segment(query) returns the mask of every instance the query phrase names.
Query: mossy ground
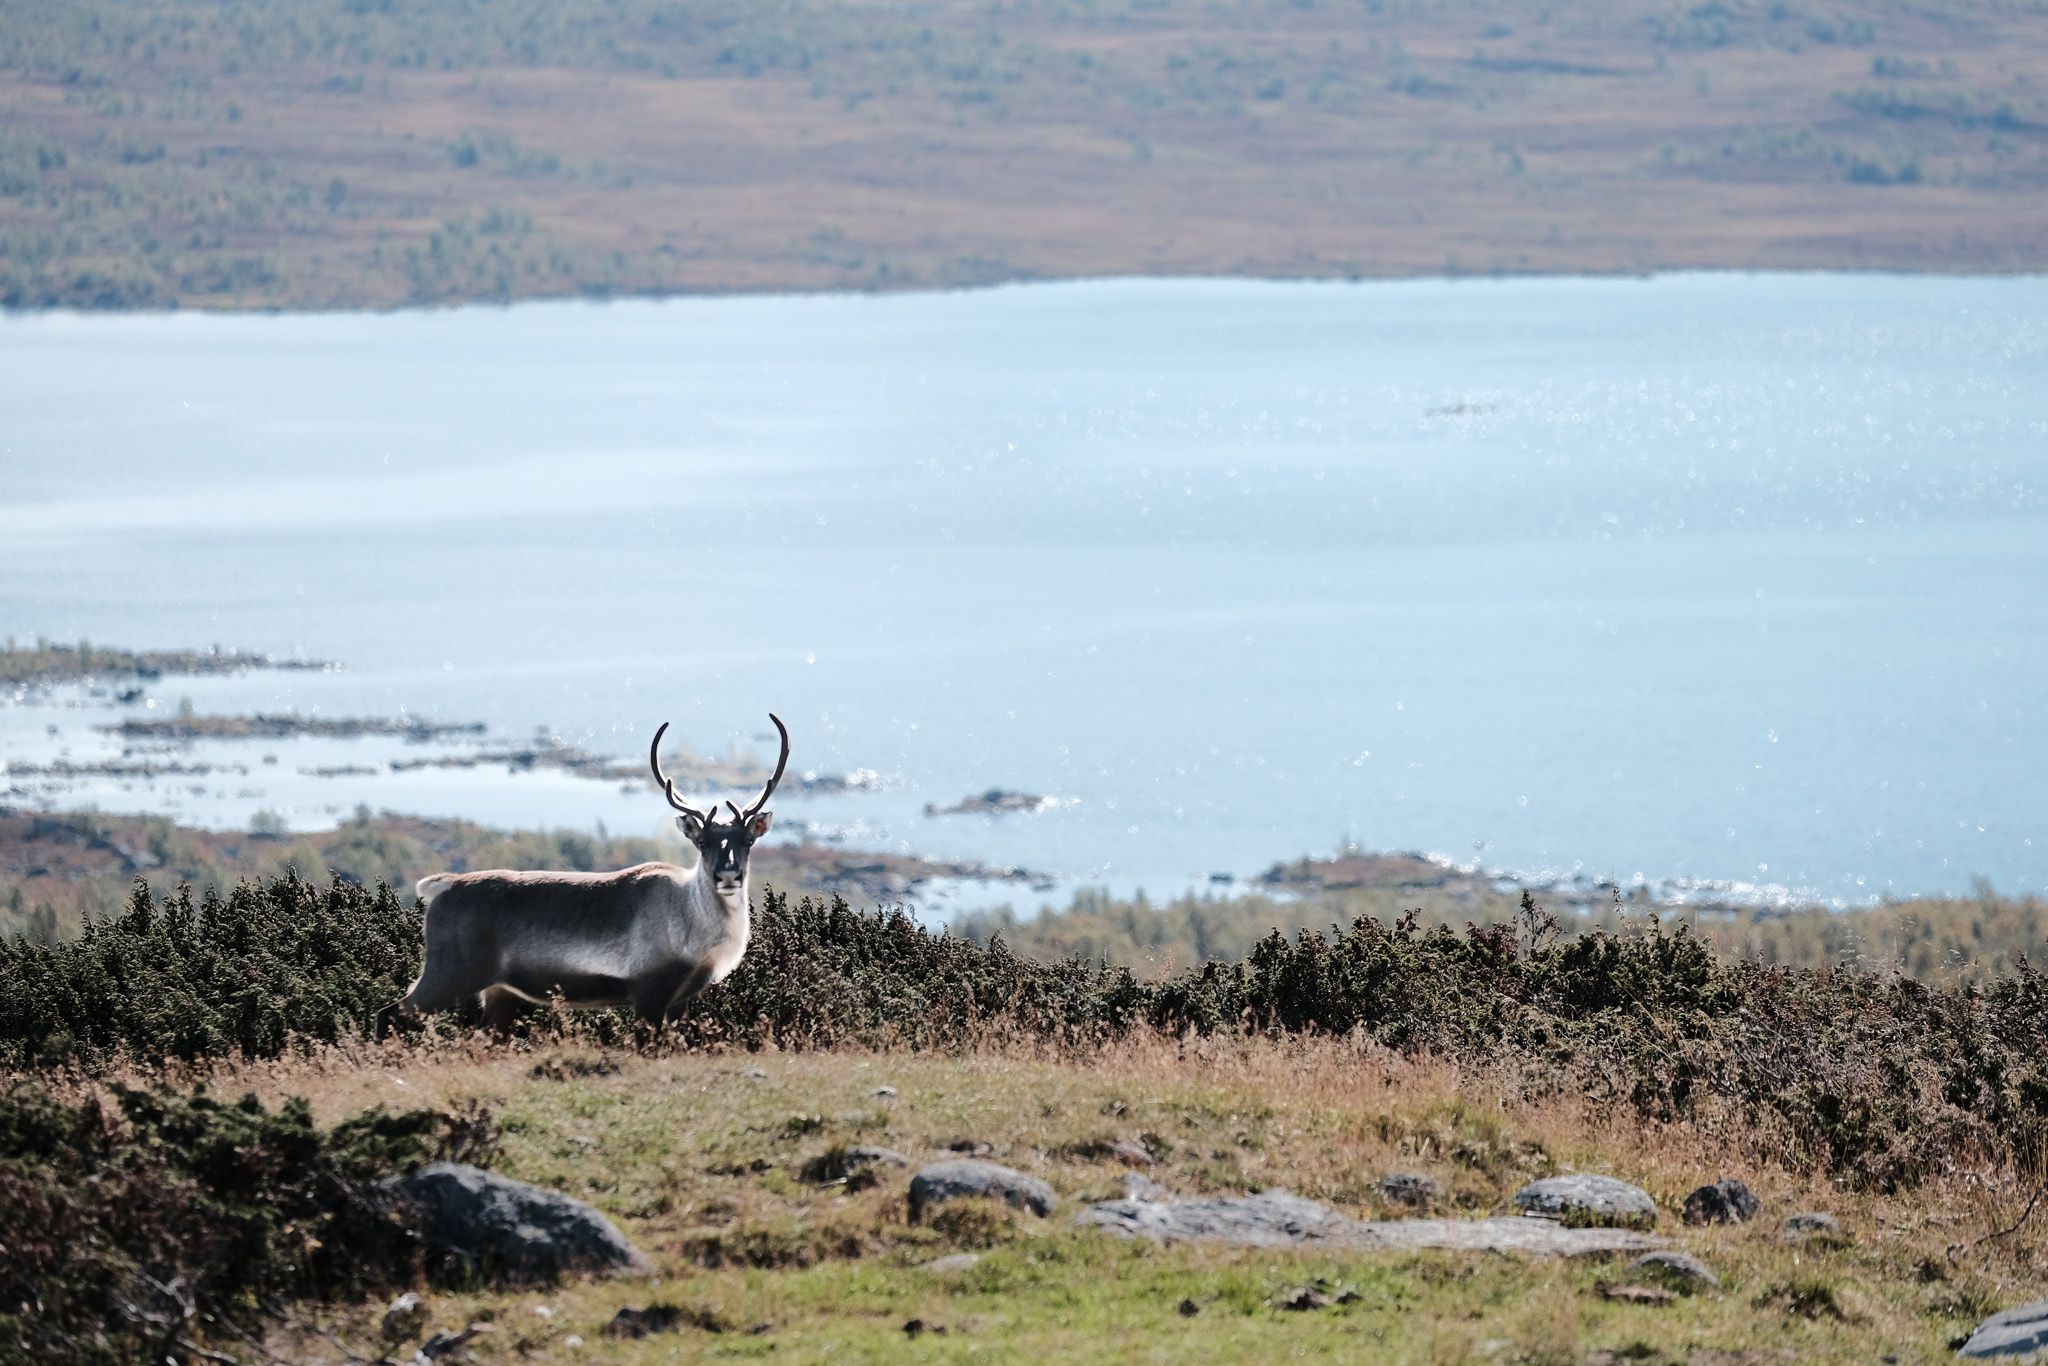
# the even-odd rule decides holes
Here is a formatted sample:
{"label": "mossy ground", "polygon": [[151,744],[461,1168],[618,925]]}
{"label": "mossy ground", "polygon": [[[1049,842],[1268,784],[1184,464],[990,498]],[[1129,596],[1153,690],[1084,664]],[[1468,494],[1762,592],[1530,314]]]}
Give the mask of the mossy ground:
{"label": "mossy ground", "polygon": [[[1064,1056],[1023,1049],[967,1053],[631,1054],[557,1043],[502,1047],[468,1042],[352,1055],[339,1052],[233,1070],[213,1084],[310,1095],[324,1120],[377,1104],[489,1105],[502,1126],[499,1171],[571,1192],[605,1209],[660,1266],[657,1278],[574,1282],[544,1291],[431,1295],[434,1329],[490,1324],[472,1345],[480,1361],[547,1359],[629,1362],[705,1358],[876,1360],[1210,1360],[1862,1362],[1942,1359],[1983,1314],[2019,1299],[2047,1264],[2035,1229],[1949,1255],[2015,1218],[2028,1193],[2013,1182],[1938,1181],[1909,1196],[1850,1195],[1817,1178],[1745,1163],[1739,1144],[1689,1129],[1650,1127],[1563,1101],[1521,1102],[1484,1074],[1342,1041],[1140,1041]],[[1378,1174],[1395,1167],[1435,1174],[1458,1215],[1500,1212],[1525,1180],[1560,1169],[1605,1171],[1645,1185],[1667,1213],[1659,1230],[1715,1268],[1724,1288],[1655,1307],[1608,1300],[1600,1287],[1629,1279],[1623,1260],[1541,1260],[1492,1255],[1270,1252],[1132,1244],[1070,1223],[1082,1203],[1120,1193],[1125,1167],[1097,1153],[1112,1138],[1136,1139],[1158,1156],[1150,1175],[1179,1194],[1231,1194],[1280,1185],[1362,1217],[1392,1217],[1375,1191]],[[907,1172],[888,1168],[868,1187],[806,1182],[804,1167],[836,1144],[884,1144],[925,1162],[968,1143],[1051,1182],[1062,1205],[1048,1221],[985,1208],[919,1228],[905,1220]],[[374,1357],[379,1304],[306,1311],[271,1344],[282,1357],[330,1356],[336,1339]],[[1720,1175],[1741,1175],[1765,1198],[1765,1214],[1749,1225],[1694,1229],[1675,1219],[1685,1192]],[[1836,1213],[1850,1236],[1845,1246],[1787,1246],[1779,1236],[1783,1214],[1812,1208]],[[634,1342],[602,1332],[622,1306],[678,1305],[692,1322]],[[1274,1306],[1285,1290],[1319,1281],[1339,1303],[1301,1312]],[[919,1264],[968,1248],[984,1256],[966,1271],[932,1272]]]}

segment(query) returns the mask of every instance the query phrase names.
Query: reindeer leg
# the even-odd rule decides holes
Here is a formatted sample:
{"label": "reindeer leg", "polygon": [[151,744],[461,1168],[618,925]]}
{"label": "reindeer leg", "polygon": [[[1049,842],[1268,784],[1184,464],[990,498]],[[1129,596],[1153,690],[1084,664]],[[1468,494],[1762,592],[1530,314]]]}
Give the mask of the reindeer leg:
{"label": "reindeer leg", "polygon": [[631,994],[631,1005],[640,1021],[657,1029],[672,1016],[677,1006],[702,989],[709,979],[710,969],[707,964],[664,974],[636,985]]}
{"label": "reindeer leg", "polygon": [[501,986],[488,987],[481,995],[482,1007],[481,1027],[501,1035],[508,1033],[515,1022],[525,1014],[531,1003],[514,991]]}

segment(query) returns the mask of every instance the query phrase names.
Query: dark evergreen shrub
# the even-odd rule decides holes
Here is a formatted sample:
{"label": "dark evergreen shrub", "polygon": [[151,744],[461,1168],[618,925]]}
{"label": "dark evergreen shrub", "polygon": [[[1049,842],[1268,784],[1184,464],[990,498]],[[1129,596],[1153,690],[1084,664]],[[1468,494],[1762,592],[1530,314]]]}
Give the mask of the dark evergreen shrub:
{"label": "dark evergreen shrub", "polygon": [[[1147,984],[1122,969],[1080,962],[1040,963],[924,928],[898,912],[869,913],[766,891],[759,897],[750,952],[727,981],[703,994],[667,1037],[683,1045],[818,1047],[847,1044],[955,1048],[1019,1038],[1075,1047],[1147,1027],[1173,1033],[1352,1034],[1510,1071],[1528,1091],[1577,1092],[1661,1122],[1710,1121],[1746,1134],[1760,1156],[1888,1188],[1975,1160],[2038,1165],[2048,1148],[2048,988],[2029,965],[1985,987],[1933,988],[1897,975],[1804,971],[1721,961],[1684,930],[1566,936],[1530,902],[1514,925],[1422,930],[1412,917],[1261,940],[1246,960]],[[127,912],[65,947],[0,946],[0,1059],[99,1066],[124,1051],[140,1060],[278,1054],[295,1037],[321,1041],[373,1030],[379,1010],[402,994],[418,967],[420,918],[386,889],[312,885],[289,876],[193,907],[183,891],[156,903],[140,887]],[[576,1027],[614,1041],[637,1036],[627,1018],[587,1017]],[[559,1031],[561,1020],[540,1014],[527,1028]]]}
{"label": "dark evergreen shrub", "polygon": [[186,1345],[256,1333],[262,1316],[294,1298],[358,1298],[414,1279],[419,1261],[412,1237],[389,1209],[365,1194],[367,1181],[431,1157],[442,1122],[432,1110],[395,1114],[374,1110],[327,1131],[318,1130],[300,1099],[269,1111],[253,1096],[229,1104],[196,1092],[114,1090],[119,1110],[55,1098],[33,1084],[19,1083],[0,1094],[0,1359],[41,1362],[113,1363],[194,1359]]}
{"label": "dark evergreen shrub", "polygon": [[293,1036],[325,1042],[372,1029],[377,1011],[402,995],[417,970],[421,942],[419,914],[382,886],[373,892],[338,880],[324,889],[290,874],[264,884],[242,883],[224,898],[210,893],[196,908],[186,887],[157,901],[139,880],[125,913],[88,926],[77,941],[43,946],[17,939],[0,946],[0,1058],[19,1065],[64,1062],[99,1068],[122,1050],[141,1060],[276,1056]]}

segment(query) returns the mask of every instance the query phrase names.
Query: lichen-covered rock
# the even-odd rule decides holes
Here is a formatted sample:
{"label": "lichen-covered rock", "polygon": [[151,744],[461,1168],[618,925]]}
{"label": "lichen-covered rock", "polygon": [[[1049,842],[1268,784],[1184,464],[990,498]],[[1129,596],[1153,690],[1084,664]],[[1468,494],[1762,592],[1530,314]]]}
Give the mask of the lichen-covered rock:
{"label": "lichen-covered rock", "polygon": [[569,1274],[646,1273],[653,1269],[647,1258],[599,1211],[558,1191],[513,1180],[460,1163],[436,1162],[377,1184],[378,1190],[411,1212],[414,1227],[430,1257],[444,1269],[490,1283],[546,1283]]}
{"label": "lichen-covered rock", "polygon": [[1441,1197],[1441,1185],[1435,1178],[1423,1173],[1397,1171],[1384,1174],[1377,1183],[1380,1193],[1389,1203],[1420,1211],[1430,1210]]}
{"label": "lichen-covered rock", "polygon": [[1741,1180],[1732,1178],[1725,1178],[1712,1184],[1699,1187],[1687,1196],[1683,1205],[1683,1220],[1689,1224],[1726,1223],[1741,1223],[1753,1218],[1761,1209],[1761,1202]]}
{"label": "lichen-covered rock", "polygon": [[1549,1220],[1514,1217],[1477,1220],[1445,1219],[1354,1220],[1316,1203],[1278,1189],[1252,1196],[1181,1200],[1117,1200],[1097,1203],[1077,1216],[1076,1222],[1127,1237],[1144,1237],[1160,1243],[1195,1242],[1273,1248],[1326,1245],[1388,1250],[1440,1249],[1570,1255],[1650,1250],[1662,1246],[1657,1238],[1630,1230],[1607,1228],[1570,1228]]}
{"label": "lichen-covered rock", "polygon": [[1526,1213],[1560,1219],[1572,1224],[1632,1227],[1646,1227],[1655,1223],[1658,1212],[1653,1198],[1639,1187],[1610,1177],[1588,1174],[1571,1174],[1539,1180],[1523,1187],[1515,1196],[1515,1204]]}
{"label": "lichen-covered rock", "polygon": [[1983,1322],[1960,1349],[1959,1356],[1969,1359],[2028,1356],[2037,1353],[2048,1353],[2048,1298],[2026,1303],[1994,1315]]}
{"label": "lichen-covered rock", "polygon": [[1324,1241],[1360,1241],[1365,1226],[1317,1203],[1278,1189],[1251,1196],[1180,1200],[1123,1200],[1102,1202],[1081,1213],[1076,1222],[1095,1225],[1126,1236],[1142,1236],[1157,1242],[1212,1242],[1240,1246],[1279,1247]]}
{"label": "lichen-covered rock", "polygon": [[939,1203],[964,1196],[1000,1199],[1015,1208],[1043,1217],[1050,1215],[1057,1197],[1044,1181],[1000,1164],[976,1159],[957,1159],[928,1164],[913,1175],[909,1195],[909,1216],[912,1223],[921,1222],[927,1209]]}
{"label": "lichen-covered rock", "polygon": [[1690,1254],[1673,1250],[1660,1250],[1635,1258],[1628,1267],[1646,1280],[1651,1280],[1684,1294],[1690,1294],[1702,1289],[1718,1289],[1721,1283],[1717,1275],[1704,1263]]}

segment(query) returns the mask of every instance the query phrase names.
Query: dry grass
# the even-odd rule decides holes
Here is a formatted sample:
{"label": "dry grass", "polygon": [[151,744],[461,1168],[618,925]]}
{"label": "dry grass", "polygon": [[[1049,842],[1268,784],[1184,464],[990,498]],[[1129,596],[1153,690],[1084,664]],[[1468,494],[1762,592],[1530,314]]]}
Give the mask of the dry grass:
{"label": "dry grass", "polygon": [[[1149,1036],[1076,1052],[1000,1045],[963,1053],[603,1054],[585,1045],[493,1044],[453,1037],[419,1048],[330,1049],[297,1059],[213,1069],[213,1087],[309,1097],[324,1121],[375,1105],[490,1105],[503,1125],[502,1171],[570,1191],[610,1212],[662,1267],[659,1283],[575,1284],[550,1293],[455,1296],[435,1303],[439,1328],[490,1315],[502,1330],[482,1340],[488,1360],[562,1351],[575,1335],[591,1360],[666,1360],[670,1353],[892,1359],[897,1353],[1107,1359],[1186,1354],[1345,1356],[1374,1341],[1376,1360],[1581,1361],[1602,1350],[1670,1361],[1933,1359],[1985,1312],[2020,1299],[2048,1268],[2048,1227],[1967,1246],[2015,1220],[2026,1195],[2011,1174],[1958,1172],[1905,1197],[1845,1193],[1816,1177],[1756,1163],[1736,1135],[1654,1125],[1563,1097],[1529,1102],[1487,1072],[1341,1040],[1172,1040]],[[1437,1175],[1461,1215],[1500,1211],[1523,1181],[1557,1170],[1605,1171],[1642,1184],[1668,1213],[1660,1229],[1720,1271],[1725,1290],[1662,1308],[1610,1303],[1595,1290],[1618,1266],[1450,1256],[1296,1255],[1133,1247],[1069,1228],[1066,1217],[1081,1202],[1119,1194],[1123,1167],[1090,1153],[1114,1138],[1138,1139],[1159,1156],[1153,1175],[1179,1194],[1232,1194],[1279,1185],[1364,1217],[1393,1217],[1375,1190],[1381,1172],[1403,1168]],[[932,1229],[906,1223],[902,1172],[864,1189],[805,1183],[802,1168],[830,1146],[858,1141],[894,1146],[922,1162],[968,1142],[1053,1184],[1064,1209],[1046,1223],[1003,1214]],[[1741,1175],[1765,1199],[1765,1216],[1744,1227],[1682,1229],[1673,1216],[1690,1188],[1723,1175]],[[659,1300],[710,1313],[726,1330],[618,1344],[598,1332],[619,1306]],[[1815,1208],[1835,1213],[1852,1236],[1846,1248],[1786,1247],[1777,1231],[1784,1213]],[[1315,1275],[1359,1289],[1357,1302],[1319,1314],[1285,1314],[1266,1300]],[[932,1256],[994,1246],[980,1266],[953,1278],[914,1269]],[[374,1305],[323,1320],[346,1340],[364,1341]],[[911,1318],[948,1328],[947,1337],[904,1338]],[[1184,1320],[1173,1308],[1185,1297],[1202,1312]]]}

